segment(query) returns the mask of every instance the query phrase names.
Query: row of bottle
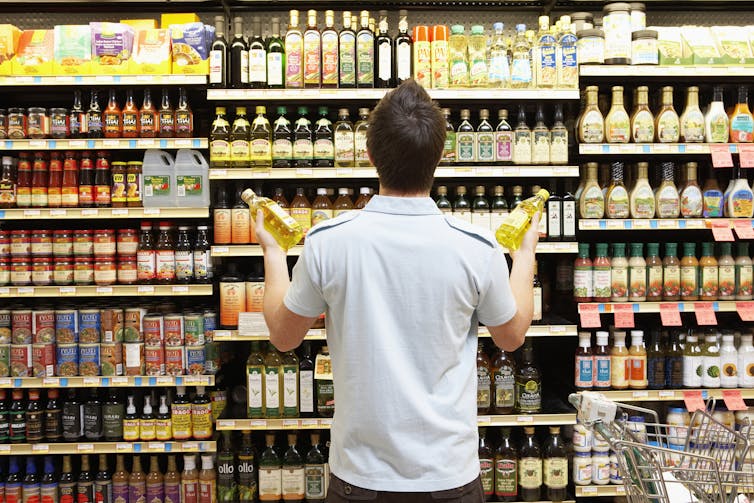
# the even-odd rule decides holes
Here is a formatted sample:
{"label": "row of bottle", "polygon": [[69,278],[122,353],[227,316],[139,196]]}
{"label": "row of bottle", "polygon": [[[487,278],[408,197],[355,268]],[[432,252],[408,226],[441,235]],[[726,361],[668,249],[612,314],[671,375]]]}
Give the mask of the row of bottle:
{"label": "row of bottle", "polygon": [[599,87],[590,85],[586,90],[586,102],[577,123],[578,138],[581,143],[679,143],[752,143],[753,139],[754,119],[748,105],[748,87],[738,86],[738,100],[736,105],[726,110],[723,100],[723,87],[714,87],[712,100],[704,114],[699,105],[699,87],[693,86],[688,88],[685,109],[679,117],[673,105],[673,86],[662,87],[662,108],[654,114],[649,107],[649,89],[646,85],[635,88],[634,107],[630,117],[624,106],[624,87],[615,85],[612,89],[612,105],[605,116],[599,108]]}
{"label": "row of bottle", "polygon": [[511,88],[574,88],[578,87],[577,39],[572,29],[570,16],[562,16],[552,27],[548,16],[539,16],[539,31],[527,30],[525,24],[517,24],[515,38],[504,36],[504,23],[493,23],[493,33],[488,38],[483,25],[473,25],[468,36],[463,25],[415,26],[410,34],[406,10],[399,11],[398,33],[394,38],[389,35],[388,12],[381,10],[377,21],[365,9],[357,16],[349,11],[342,12],[342,30],[335,30],[335,14],[331,9],[325,12],[325,28],[318,28],[317,10],[307,10],[306,30],[299,28],[299,10],[290,10],[288,31],[281,36],[279,17],[272,17],[270,33],[263,33],[261,17],[252,17],[252,36],[245,38],[242,17],[233,18],[234,38],[225,40],[225,20],[221,15],[215,18],[215,38],[210,51],[210,88],[386,88],[395,86],[412,77],[424,87],[445,88],[474,87]]}
{"label": "row of bottle", "polygon": [[66,388],[65,397],[61,397],[61,389],[46,389],[46,400],[42,401],[42,393],[37,389],[29,389],[25,394],[23,389],[13,389],[9,403],[6,390],[0,390],[0,443],[21,444],[71,442],[87,441],[92,442],[194,440],[207,440],[212,438],[214,417],[213,407],[220,407],[221,403],[211,401],[203,386],[198,386],[192,399],[188,397],[184,386],[178,386],[169,404],[167,392],[159,395],[159,405],[152,406],[155,394],[151,391],[143,392],[141,412],[137,413],[135,395],[128,395],[128,406],[124,403],[122,391],[110,389],[105,398],[98,388],[92,388],[86,393],[78,393],[76,389]]}
{"label": "row of bottle", "polygon": [[596,346],[592,349],[590,332],[580,332],[578,349],[575,358],[575,387],[580,390],[638,389],[723,388],[754,388],[754,348],[751,334],[741,334],[736,348],[736,334],[711,330],[703,332],[689,330],[688,335],[676,330],[669,333],[651,329],[649,344],[645,346],[643,330],[631,330],[631,346],[626,348],[626,335],[624,331],[614,330],[612,336],[613,342],[612,349],[608,345],[609,332],[605,331],[596,332]]}
{"label": "row of bottle", "polygon": [[732,242],[718,243],[719,256],[715,257],[715,243],[701,243],[701,258],[696,257],[697,243],[683,243],[683,257],[678,259],[678,243],[665,243],[664,259],[659,258],[660,243],[647,243],[647,257],[644,257],[644,243],[630,243],[630,257],[626,259],[626,243],[612,243],[612,257],[608,257],[608,243],[595,244],[595,260],[589,259],[590,243],[579,243],[579,254],[574,263],[574,301],[579,302],[618,302],[720,300],[752,300],[752,261],[749,254],[749,243],[737,243],[737,258],[732,256]]}
{"label": "row of bottle", "polygon": [[542,412],[542,376],[534,357],[534,349],[530,343],[525,344],[520,352],[518,365],[512,355],[496,347],[494,355],[491,359],[488,355],[488,347],[480,340],[478,344],[476,361],[477,371],[477,411],[479,415],[493,414],[502,415],[514,413],[529,414]]}
{"label": "row of bottle", "polygon": [[201,470],[197,469],[195,454],[183,455],[183,470],[179,473],[176,455],[168,455],[164,473],[161,469],[159,456],[149,456],[149,472],[144,472],[140,455],[133,455],[130,472],[126,468],[126,456],[121,454],[116,455],[114,470],[109,469],[108,455],[99,454],[97,470],[93,469],[89,455],[84,454],[79,457],[78,472],[74,470],[73,456],[64,455],[59,466],[54,456],[44,456],[41,471],[36,456],[27,456],[24,472],[17,456],[10,456],[7,474],[0,481],[0,487],[7,503],[32,503],[42,501],[55,502],[75,501],[81,503],[142,503],[146,501],[153,503],[213,503],[217,501],[216,494],[217,476],[211,455],[201,455]]}
{"label": "row of bottle", "polygon": [[179,226],[177,233],[171,222],[159,222],[158,227],[159,231],[155,239],[152,222],[141,222],[136,255],[137,265],[137,284],[207,283],[212,281],[213,275],[213,266],[210,255],[210,245],[208,237],[208,227],[203,225],[198,226],[195,235],[191,226]]}
{"label": "row of bottle", "polygon": [[118,102],[118,92],[114,89],[109,90],[107,106],[103,109],[99,101],[99,90],[91,89],[89,108],[84,108],[81,91],[74,91],[74,99],[71,109],[57,107],[48,109],[40,107],[18,108],[9,108],[0,112],[0,139],[39,139],[50,138],[54,139],[107,138],[189,138],[194,134],[193,114],[190,108],[185,87],[178,89],[178,105],[174,109],[171,104],[169,89],[163,88],[159,107],[153,103],[150,88],[145,88],[143,94],[142,108],[137,107],[132,89],[126,90],[125,101],[122,109]]}
{"label": "row of bottle", "polygon": [[712,171],[701,188],[697,180],[697,162],[686,163],[684,171],[684,181],[677,187],[675,165],[671,162],[662,162],[661,167],[661,182],[653,188],[649,180],[649,165],[646,161],[637,163],[632,187],[628,189],[625,183],[625,166],[623,162],[614,162],[609,166],[601,164],[598,179],[598,163],[586,164],[586,172],[576,193],[581,218],[590,219],[610,218],[614,219],[633,218],[637,219],[660,218],[711,218],[718,217],[751,218],[754,213],[754,191],[740,168],[734,168],[725,191],[721,190],[716,174]]}

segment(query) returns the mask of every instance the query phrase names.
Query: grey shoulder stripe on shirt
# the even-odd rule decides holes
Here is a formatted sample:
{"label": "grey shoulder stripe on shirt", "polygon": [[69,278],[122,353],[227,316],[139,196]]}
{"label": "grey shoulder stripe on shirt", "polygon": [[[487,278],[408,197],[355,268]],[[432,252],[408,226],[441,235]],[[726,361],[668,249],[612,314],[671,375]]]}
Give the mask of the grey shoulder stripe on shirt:
{"label": "grey shoulder stripe on shirt", "polygon": [[486,244],[492,248],[494,248],[497,244],[494,238],[490,233],[486,233],[480,229],[473,225],[450,216],[445,216],[444,219],[449,226]]}

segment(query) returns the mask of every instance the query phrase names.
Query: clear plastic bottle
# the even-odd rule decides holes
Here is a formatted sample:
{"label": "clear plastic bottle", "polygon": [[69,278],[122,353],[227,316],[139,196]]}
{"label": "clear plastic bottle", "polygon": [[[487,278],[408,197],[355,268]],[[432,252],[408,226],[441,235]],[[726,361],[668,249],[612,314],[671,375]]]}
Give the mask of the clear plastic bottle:
{"label": "clear plastic bottle", "polygon": [[505,88],[510,87],[511,80],[510,67],[508,56],[508,49],[505,38],[503,34],[504,26],[502,22],[493,23],[494,34],[492,38],[492,43],[489,51],[488,82],[489,87],[494,88]]}
{"label": "clear plastic bottle", "polygon": [[488,87],[487,42],[487,38],[482,25],[473,25],[471,28],[471,35],[468,42],[469,80],[471,87]]}
{"label": "clear plastic bottle", "polygon": [[526,24],[518,24],[516,27],[516,35],[513,46],[512,55],[511,80],[511,87],[516,88],[528,88],[532,86],[533,80],[532,75],[531,48],[525,36],[526,28]]}
{"label": "clear plastic bottle", "polygon": [[720,365],[720,386],[723,388],[737,388],[739,379],[738,354],[734,342],[735,336],[732,334],[724,334],[722,337],[722,344],[719,351]]}
{"label": "clear plastic bottle", "polygon": [[468,87],[469,83],[468,46],[468,39],[465,33],[465,29],[463,25],[453,25],[451,28],[451,34],[449,40],[449,51],[450,87]]}

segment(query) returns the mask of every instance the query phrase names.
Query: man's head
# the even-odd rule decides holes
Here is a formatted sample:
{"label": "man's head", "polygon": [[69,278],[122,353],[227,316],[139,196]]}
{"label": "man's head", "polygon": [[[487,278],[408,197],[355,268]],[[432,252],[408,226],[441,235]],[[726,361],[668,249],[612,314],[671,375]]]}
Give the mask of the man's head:
{"label": "man's head", "polygon": [[442,156],[446,134],[444,118],[440,109],[431,99],[425,90],[413,80],[408,80],[387,94],[370,114],[367,136],[367,148],[371,159],[376,167],[381,186],[398,194],[417,194],[431,191],[435,169]]}

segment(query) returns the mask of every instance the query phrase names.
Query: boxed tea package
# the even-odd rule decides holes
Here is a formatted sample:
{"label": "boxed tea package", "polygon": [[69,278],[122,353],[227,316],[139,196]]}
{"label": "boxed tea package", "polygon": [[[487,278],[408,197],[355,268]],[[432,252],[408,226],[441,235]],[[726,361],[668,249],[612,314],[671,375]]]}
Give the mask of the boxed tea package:
{"label": "boxed tea package", "polygon": [[54,35],[53,30],[25,30],[20,35],[18,44],[16,54],[12,61],[12,73],[16,75],[53,75],[54,45]]}
{"label": "boxed tea package", "polygon": [[54,27],[54,57],[53,70],[55,74],[73,74],[80,75],[91,74],[91,32],[88,25],[58,25]]}
{"label": "boxed tea package", "polygon": [[0,75],[10,75],[12,71],[12,66],[11,61],[15,54],[21,32],[19,29],[12,25],[8,24],[0,24]]}
{"label": "boxed tea package", "polygon": [[96,74],[118,74],[127,73],[129,68],[128,63],[131,57],[134,39],[134,29],[126,24],[101,22],[91,22],[90,26],[91,30],[91,47],[93,59],[93,69]]}
{"label": "boxed tea package", "polygon": [[170,28],[172,48],[172,56],[173,60],[172,73],[178,74],[182,73],[187,74],[209,74],[209,58],[208,34],[203,23],[199,22],[179,25],[172,25]]}
{"label": "boxed tea package", "polygon": [[171,43],[169,30],[163,29],[138,30],[135,34],[133,48],[133,52],[129,66],[129,72],[135,74],[170,74],[172,61],[171,50]]}

